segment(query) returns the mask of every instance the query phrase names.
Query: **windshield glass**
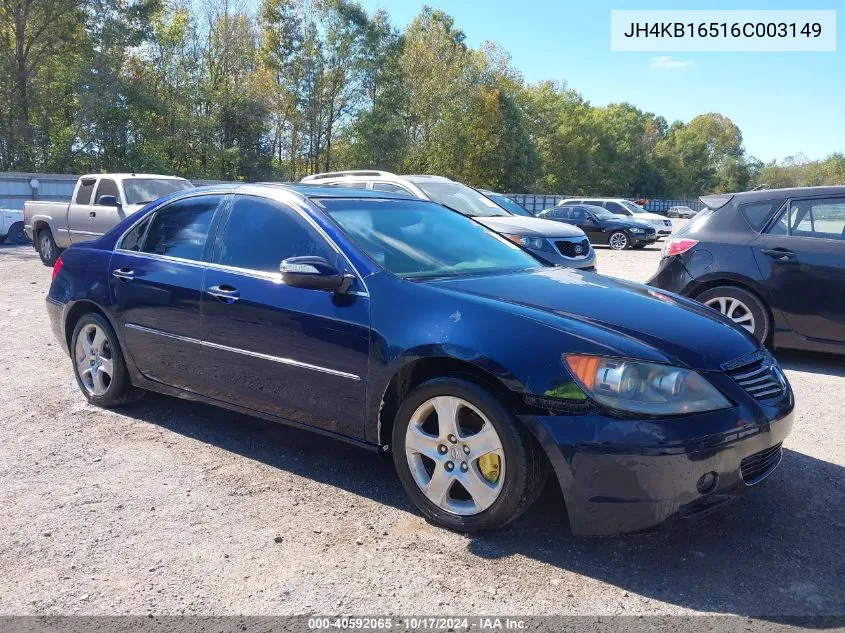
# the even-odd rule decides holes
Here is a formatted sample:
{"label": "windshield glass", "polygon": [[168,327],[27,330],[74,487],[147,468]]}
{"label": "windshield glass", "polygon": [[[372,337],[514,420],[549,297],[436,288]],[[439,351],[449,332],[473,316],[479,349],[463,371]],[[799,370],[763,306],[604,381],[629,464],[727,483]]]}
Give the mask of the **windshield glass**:
{"label": "windshield glass", "polygon": [[608,220],[619,219],[616,215],[606,209],[601,207],[591,206],[584,207],[598,218],[602,220]]}
{"label": "windshield glass", "polygon": [[619,202],[624,206],[630,211],[635,214],[639,214],[648,213],[645,209],[631,202],[623,200]]}
{"label": "windshield glass", "polygon": [[140,204],[145,204],[171,193],[188,189],[193,188],[193,186],[189,181],[182,179],[150,179],[138,178],[136,179],[128,179],[123,181],[125,195],[127,203],[131,205]]}
{"label": "windshield glass", "polygon": [[527,210],[514,200],[504,195],[496,193],[489,193],[484,194],[506,210],[515,215],[530,217],[534,217]]}
{"label": "windshield glass", "polygon": [[425,181],[421,182],[415,181],[415,184],[423,190],[429,198],[438,203],[448,207],[468,216],[475,217],[508,216],[510,214],[484,195],[469,187],[460,183],[448,181]]}
{"label": "windshield glass", "polygon": [[382,200],[321,199],[321,203],[331,217],[357,244],[371,259],[390,272],[402,278],[445,277],[465,275],[502,273],[541,267],[540,263],[526,252],[477,223],[443,207],[423,201]]}

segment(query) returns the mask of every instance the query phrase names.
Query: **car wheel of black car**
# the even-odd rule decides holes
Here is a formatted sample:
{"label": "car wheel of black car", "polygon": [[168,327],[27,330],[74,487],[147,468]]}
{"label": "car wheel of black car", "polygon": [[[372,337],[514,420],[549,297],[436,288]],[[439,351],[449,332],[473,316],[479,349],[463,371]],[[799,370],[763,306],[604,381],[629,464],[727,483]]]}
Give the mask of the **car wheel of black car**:
{"label": "car wheel of black car", "polygon": [[43,264],[47,266],[53,266],[59,255],[59,249],[54,240],[50,229],[41,229],[36,236],[36,247]]}
{"label": "car wheel of black car", "polygon": [[611,249],[616,250],[622,250],[630,248],[630,240],[627,234],[623,231],[615,231],[608,237],[608,244]]}
{"label": "car wheel of black car", "polygon": [[23,244],[29,241],[24,230],[24,226],[22,222],[15,222],[10,228],[7,237],[10,243],[15,244]]}
{"label": "car wheel of black car", "polygon": [[768,311],[762,301],[755,295],[741,288],[730,286],[722,286],[709,289],[696,296],[696,300],[718,311],[751,333],[762,342],[766,342],[770,332],[770,319]]}
{"label": "car wheel of black car", "polygon": [[438,378],[426,382],[410,392],[400,406],[393,432],[393,458],[401,482],[411,499],[429,521],[447,528],[467,532],[477,532],[501,527],[521,515],[538,497],[544,484],[547,471],[546,462],[539,446],[527,430],[489,392],[473,383],[457,378]]}
{"label": "car wheel of black car", "polygon": [[76,380],[83,393],[92,404],[103,407],[110,407],[138,400],[144,393],[132,386],[119,343],[112,327],[99,313],[87,313],[80,318],[74,329],[70,346]]}

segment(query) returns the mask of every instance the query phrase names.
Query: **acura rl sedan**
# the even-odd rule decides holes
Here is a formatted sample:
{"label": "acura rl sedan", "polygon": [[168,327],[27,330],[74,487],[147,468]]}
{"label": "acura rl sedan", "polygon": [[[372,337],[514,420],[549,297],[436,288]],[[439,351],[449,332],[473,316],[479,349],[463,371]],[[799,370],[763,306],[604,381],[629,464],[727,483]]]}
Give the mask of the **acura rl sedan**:
{"label": "acura rl sedan", "polygon": [[100,239],[70,247],[55,264],[47,306],[56,337],[68,351],[81,393],[94,405],[110,407],[133,400],[148,390],[205,402],[299,427],[390,455],[409,498],[430,522],[467,533],[500,527],[522,514],[537,498],[550,471],[560,484],[572,529],[575,534],[613,534],[650,528],[675,516],[690,517],[726,503],[767,477],[780,463],[782,442],[792,428],[793,393],[777,363],[748,332],[705,306],[643,286],[545,264],[480,223],[435,203],[385,193],[316,187],[218,185],[175,194],[148,205]]}

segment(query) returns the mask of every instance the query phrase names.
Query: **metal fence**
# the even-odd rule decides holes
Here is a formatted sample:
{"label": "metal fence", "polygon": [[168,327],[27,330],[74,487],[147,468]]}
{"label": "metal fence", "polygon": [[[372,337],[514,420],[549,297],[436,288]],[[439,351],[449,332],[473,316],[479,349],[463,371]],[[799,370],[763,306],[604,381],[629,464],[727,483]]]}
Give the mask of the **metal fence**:
{"label": "metal fence", "polygon": [[[507,196],[514,200],[531,213],[535,214],[545,209],[556,206],[560,201],[569,198],[584,199],[580,196],[562,195],[542,195],[530,194],[508,193]],[[691,208],[695,211],[699,211],[704,205],[698,200],[689,200],[675,199],[669,200],[660,199],[656,200],[648,200],[644,208],[648,211],[665,215],[670,207],[677,206],[687,206]]]}

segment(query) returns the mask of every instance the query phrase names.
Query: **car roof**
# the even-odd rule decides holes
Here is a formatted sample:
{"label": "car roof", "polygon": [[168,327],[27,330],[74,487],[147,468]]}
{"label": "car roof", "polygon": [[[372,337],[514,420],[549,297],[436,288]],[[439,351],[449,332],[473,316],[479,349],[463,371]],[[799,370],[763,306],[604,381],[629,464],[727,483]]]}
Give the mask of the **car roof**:
{"label": "car roof", "polygon": [[105,178],[125,180],[132,179],[148,179],[152,178],[157,179],[168,179],[189,180],[180,176],[170,175],[137,173],[92,173],[79,176],[80,179]]}
{"label": "car roof", "polygon": [[418,200],[405,194],[361,189],[333,187],[310,183],[279,183],[265,182],[254,184],[232,183],[223,183],[204,186],[193,189],[191,193],[204,192],[233,192],[238,191],[246,193],[259,191],[265,193],[277,191],[288,191],[296,194],[303,199],[335,198],[340,199],[375,199]]}
{"label": "car roof", "polygon": [[738,203],[742,203],[769,200],[773,198],[788,198],[804,196],[819,196],[834,195],[838,196],[845,195],[845,186],[834,186],[797,187],[778,189],[760,189],[760,190],[700,196],[699,200],[712,209],[718,209],[726,205],[733,200]]}

